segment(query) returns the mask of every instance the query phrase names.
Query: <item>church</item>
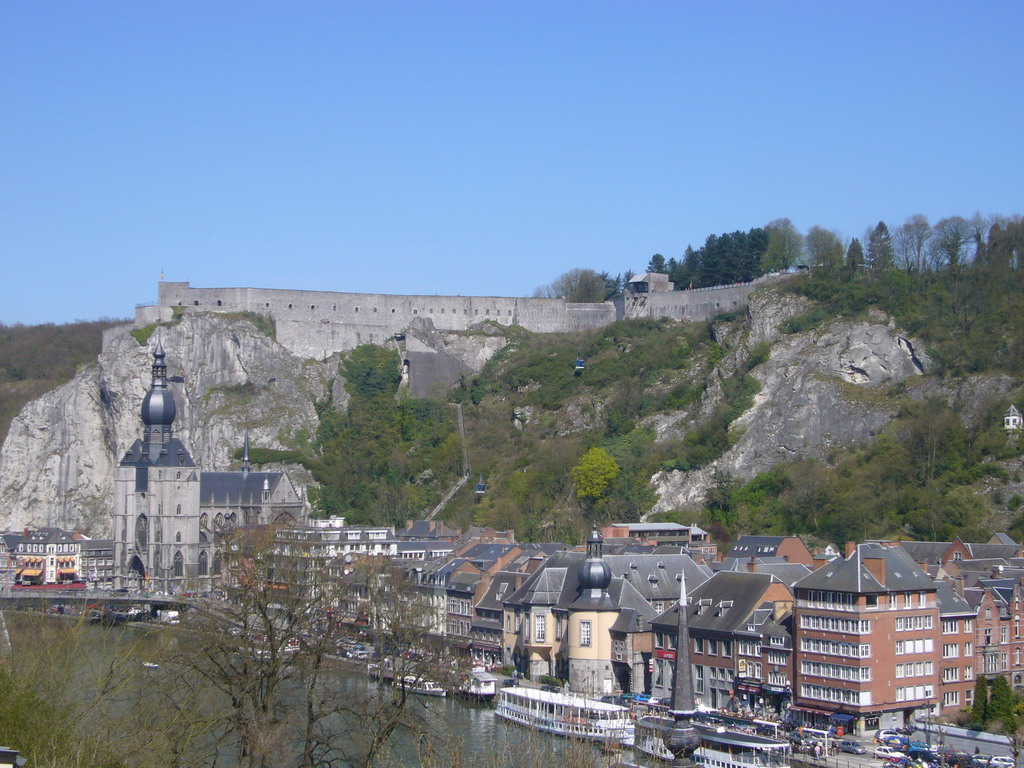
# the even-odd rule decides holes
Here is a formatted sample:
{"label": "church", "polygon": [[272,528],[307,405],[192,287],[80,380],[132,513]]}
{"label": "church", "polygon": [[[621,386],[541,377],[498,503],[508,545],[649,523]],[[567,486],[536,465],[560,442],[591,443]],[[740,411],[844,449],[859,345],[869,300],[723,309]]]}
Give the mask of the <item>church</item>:
{"label": "church", "polygon": [[152,384],[141,405],[143,435],[128,449],[116,469],[114,483],[113,533],[115,556],[115,587],[166,593],[204,592],[217,587],[221,578],[221,535],[238,526],[281,524],[291,526],[307,524],[304,498],[284,472],[251,472],[246,436],[241,471],[203,472],[182,442],[172,432],[177,409],[168,384],[164,350],[159,338],[153,355]]}

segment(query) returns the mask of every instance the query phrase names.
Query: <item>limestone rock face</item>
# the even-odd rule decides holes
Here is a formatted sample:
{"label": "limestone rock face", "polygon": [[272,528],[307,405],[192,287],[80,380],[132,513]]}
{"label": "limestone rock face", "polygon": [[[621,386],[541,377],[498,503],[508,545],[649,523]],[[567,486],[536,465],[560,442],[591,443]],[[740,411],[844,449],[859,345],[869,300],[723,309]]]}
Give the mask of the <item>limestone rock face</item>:
{"label": "limestone rock face", "polygon": [[719,459],[701,470],[660,472],[651,479],[661,497],[651,512],[700,506],[717,470],[741,479],[748,479],[778,462],[803,457],[823,457],[836,446],[854,445],[875,435],[893,416],[879,399],[870,397],[870,390],[920,376],[932,365],[917,343],[900,334],[886,316],[879,312],[860,322],[838,320],[811,331],[783,336],[779,329],[784,321],[803,311],[803,300],[780,292],[770,291],[752,296],[746,339],[730,339],[735,346],[713,373],[712,381],[695,413],[664,416],[649,422],[661,439],[680,439],[700,418],[713,411],[721,396],[720,379],[729,374],[757,342],[774,341],[768,359],[749,372],[762,385],[751,407],[733,422],[732,429],[742,434],[733,447]]}
{"label": "limestone rock face", "polygon": [[[152,350],[157,342],[155,333],[144,347],[125,330],[113,335],[97,362],[65,385],[28,404],[13,421],[0,455],[0,527],[13,529],[54,524],[68,529],[79,527],[94,536],[109,535],[113,470],[125,450],[143,433],[139,407],[151,381]],[[220,315],[186,314],[178,323],[159,328],[178,414],[173,427],[200,466],[208,470],[223,470],[237,465],[232,456],[242,446],[244,429],[248,428],[252,447],[285,448],[281,438],[302,429],[313,435],[318,422],[313,402],[328,395],[326,388],[337,363],[307,363],[295,357],[244,319]]]}

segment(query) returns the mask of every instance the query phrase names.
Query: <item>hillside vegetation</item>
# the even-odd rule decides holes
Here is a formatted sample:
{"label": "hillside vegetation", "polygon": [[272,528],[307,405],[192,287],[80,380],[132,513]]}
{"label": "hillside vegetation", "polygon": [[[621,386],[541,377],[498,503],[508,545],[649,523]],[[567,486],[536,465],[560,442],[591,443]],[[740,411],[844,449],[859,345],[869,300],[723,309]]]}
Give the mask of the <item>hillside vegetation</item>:
{"label": "hillside vegetation", "polygon": [[85,321],[59,325],[49,324],[32,326],[0,324],[0,445],[6,437],[12,420],[25,404],[71,379],[80,367],[94,363],[101,349],[102,331],[127,321],[106,319],[90,322]]}
{"label": "hillside vegetation", "polygon": [[[809,267],[783,283],[782,289],[799,295],[805,309],[784,322],[777,336],[748,347],[749,317],[723,315],[706,324],[653,319],[628,320],[581,334],[534,335],[517,328],[504,329],[509,342],[477,376],[468,377],[443,400],[409,398],[400,386],[399,356],[384,347],[363,346],[346,356],[337,371],[350,397],[344,412],[327,401],[316,404],[321,423],[313,435],[297,430],[287,451],[253,451],[254,462],[301,462],[320,485],[309,496],[320,514],[342,514],[353,522],[400,522],[431,510],[463,476],[463,449],[468,453],[472,477],[440,515],[455,524],[513,528],[523,540],[579,540],[594,522],[639,520],[657,501],[650,478],[659,471],[699,471],[727,453],[742,435],[736,421],[759,396],[758,367],[771,359],[773,346],[796,333],[811,336],[838,318],[856,321],[887,312],[901,332],[923,343],[931,364],[924,378],[866,389],[835,380],[854,399],[893,418],[868,444],[822,451],[819,458],[780,463],[747,481],[718,472],[698,508],[667,513],[666,518],[706,526],[722,544],[742,533],[800,534],[815,542],[887,537],[945,539],[958,535],[977,540],[1002,529],[1024,539],[1024,462],[1020,442],[1006,438],[1001,413],[1020,398],[1024,372],[1024,223],[1019,219],[946,218],[933,226],[917,215],[892,232],[882,223],[848,242],[817,226],[800,235],[784,218],[756,230],[715,236],[679,260],[653,256],[647,269],[664,269],[682,288],[727,276],[740,280],[799,264]],[[73,374],[77,365],[94,359],[105,322],[72,326],[4,329],[0,373],[3,407],[12,412],[16,387],[24,387],[21,403]],[[613,294],[625,279],[576,269],[576,282]],[[683,427],[658,440],[653,421],[668,416]],[[458,434],[453,402],[463,406],[467,444]],[[996,378],[995,395],[971,397]],[[961,406],[965,397],[973,403],[970,418]],[[487,492],[474,492],[481,475]]]}

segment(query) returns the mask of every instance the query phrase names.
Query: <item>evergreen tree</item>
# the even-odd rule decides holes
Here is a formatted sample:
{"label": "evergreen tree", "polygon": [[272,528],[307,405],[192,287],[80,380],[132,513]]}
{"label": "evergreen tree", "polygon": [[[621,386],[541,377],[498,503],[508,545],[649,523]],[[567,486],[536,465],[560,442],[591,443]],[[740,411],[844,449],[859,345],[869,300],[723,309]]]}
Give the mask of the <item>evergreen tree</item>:
{"label": "evergreen tree", "polygon": [[651,258],[647,267],[647,272],[666,273],[666,261],[664,256],[656,253]]}
{"label": "evergreen tree", "polygon": [[887,269],[893,265],[895,254],[891,234],[884,222],[880,221],[869,235],[866,258],[867,266],[874,271],[879,271]]}
{"label": "evergreen tree", "polygon": [[864,252],[859,239],[853,238],[847,250],[846,257],[846,266],[852,272],[856,272],[864,266],[865,257]]}
{"label": "evergreen tree", "polygon": [[974,700],[972,708],[972,724],[979,726],[983,726],[987,723],[988,705],[988,680],[983,676],[979,676],[976,683],[974,695]]}
{"label": "evergreen tree", "polygon": [[989,702],[986,714],[988,722],[1001,724],[1003,732],[1013,732],[1016,728],[1014,713],[1014,696],[1006,677],[998,676],[991,681],[989,696]]}

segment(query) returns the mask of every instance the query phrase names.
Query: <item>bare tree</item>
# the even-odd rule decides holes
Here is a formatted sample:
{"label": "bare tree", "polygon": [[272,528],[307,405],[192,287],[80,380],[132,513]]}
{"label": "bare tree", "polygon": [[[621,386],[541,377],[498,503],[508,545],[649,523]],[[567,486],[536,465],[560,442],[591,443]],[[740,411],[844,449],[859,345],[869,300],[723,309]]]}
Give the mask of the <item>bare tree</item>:
{"label": "bare tree", "polygon": [[922,214],[914,214],[908,218],[896,232],[895,241],[895,247],[899,260],[899,265],[909,271],[922,272],[925,266],[925,258],[928,252],[928,243],[932,236],[932,229],[927,217]]}
{"label": "bare tree", "polygon": [[841,239],[837,233],[818,226],[812,226],[808,231],[805,238],[805,244],[808,260],[813,265],[825,267],[837,267],[842,265],[844,259],[845,249]]}
{"label": "bare tree", "polygon": [[[365,572],[340,561],[318,556],[314,547],[269,529],[241,532],[229,540],[225,560],[229,601],[201,601],[191,612],[173,662],[178,677],[167,686],[170,708],[182,708],[178,697],[190,691],[194,706],[203,705],[214,762],[227,757],[242,768],[338,766],[368,766],[386,752],[398,732],[413,732],[419,740],[430,738],[410,701],[410,693],[422,680],[437,677],[438,653],[427,644],[428,626],[418,593],[393,571],[366,565]],[[369,632],[381,658],[375,664],[379,683],[369,683],[362,673],[356,676],[339,674],[338,645],[360,631]],[[360,593],[353,611],[350,589]]]}
{"label": "bare tree", "polygon": [[974,242],[971,224],[962,217],[956,216],[940,220],[935,226],[929,246],[929,253],[933,267],[939,269],[945,268],[957,273],[962,265],[968,258],[970,254],[970,246]]}
{"label": "bare tree", "polygon": [[604,300],[606,289],[606,283],[599,274],[593,270],[582,268],[574,268],[556,278],[551,284],[538,288],[533,295],[540,298],[564,298],[568,301],[579,303],[600,302]]}

